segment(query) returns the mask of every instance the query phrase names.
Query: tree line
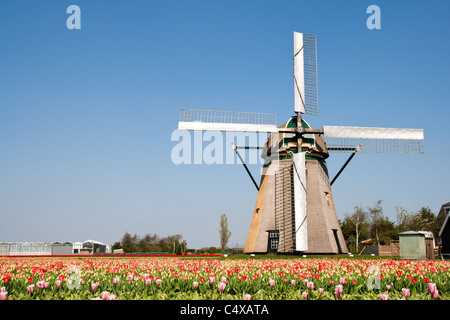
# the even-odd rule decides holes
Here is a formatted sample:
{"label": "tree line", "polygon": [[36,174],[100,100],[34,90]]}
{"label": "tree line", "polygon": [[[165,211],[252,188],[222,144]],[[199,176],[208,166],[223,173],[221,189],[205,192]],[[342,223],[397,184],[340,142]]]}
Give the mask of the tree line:
{"label": "tree line", "polygon": [[123,249],[124,252],[129,253],[173,253],[177,254],[182,255],[186,254],[187,246],[187,241],[182,239],[182,235],[178,234],[168,236],[162,238],[155,234],[151,235],[147,234],[143,237],[138,236],[137,234],[131,235],[130,233],[126,232],[123,236],[120,242],[113,243],[112,249]]}
{"label": "tree line", "polygon": [[396,215],[396,221],[392,221],[383,213],[382,200],[378,200],[374,205],[365,208],[361,206],[355,206],[354,211],[350,214],[346,214],[344,218],[340,223],[342,231],[348,247],[350,251],[359,253],[362,248],[361,241],[371,239],[373,244],[383,245],[389,244],[391,240],[398,240],[398,233],[406,231],[431,231],[436,239],[437,238],[439,230],[443,222],[431,211],[429,207],[422,207],[416,212],[409,212],[403,208],[399,207],[395,207]]}
{"label": "tree line", "polygon": [[[129,253],[173,253],[179,255],[184,255],[188,252],[186,240],[182,240],[182,235],[177,234],[162,238],[155,234],[151,235],[147,234],[143,237],[138,236],[137,234],[131,235],[130,233],[126,232],[122,237],[120,242],[113,243],[112,249],[123,249],[124,252]],[[219,236],[222,254],[226,251],[229,239],[231,235],[228,226],[228,220],[225,213],[220,216],[219,229]],[[200,253],[208,253],[212,254],[217,253],[217,248],[213,247],[199,249]]]}

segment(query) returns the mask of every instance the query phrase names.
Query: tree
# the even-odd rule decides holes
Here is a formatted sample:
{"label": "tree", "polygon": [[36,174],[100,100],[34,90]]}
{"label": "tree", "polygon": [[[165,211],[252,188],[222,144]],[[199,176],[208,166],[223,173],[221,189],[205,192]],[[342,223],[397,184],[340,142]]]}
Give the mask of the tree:
{"label": "tree", "polygon": [[436,220],[436,216],[431,212],[430,208],[423,207],[417,212],[410,212],[400,207],[396,207],[397,220],[397,224],[398,232],[409,231],[407,230],[418,231],[431,231],[436,235],[438,231]]}
{"label": "tree", "polygon": [[220,218],[219,236],[221,245],[221,250],[222,254],[224,254],[228,242],[231,235],[231,233],[228,228],[228,221],[226,215],[227,214],[222,214]]}
{"label": "tree", "polygon": [[132,237],[127,231],[122,238],[121,242],[122,244],[122,249],[126,252],[134,252],[135,250],[135,245]]}
{"label": "tree", "polygon": [[429,231],[433,231],[434,234],[435,232],[436,230],[436,237],[439,230],[437,227],[436,216],[431,210],[429,207],[423,207],[417,212],[420,216],[422,224],[422,230]]}
{"label": "tree", "polygon": [[115,242],[112,246],[112,250],[119,249],[123,248],[122,247],[121,243],[119,242]]}
{"label": "tree", "polygon": [[382,206],[381,207],[382,200],[378,200],[374,205],[373,207],[368,207],[368,210],[371,217],[371,234],[376,240],[377,245],[381,244],[380,243],[379,230],[382,217],[383,217]]}
{"label": "tree", "polygon": [[181,242],[183,236],[179,234],[169,236],[165,238],[159,238],[156,234],[152,235],[146,234],[142,239],[136,234],[131,236],[127,231],[122,238],[121,242],[121,246],[125,252],[186,252],[187,245],[186,241]]}
{"label": "tree", "polygon": [[355,252],[359,252],[359,242],[361,237],[367,239],[370,235],[368,227],[368,212],[361,208],[361,206],[355,206],[354,211],[351,215],[347,214],[344,219],[343,223],[341,224],[341,228],[347,243],[348,247]]}
{"label": "tree", "polygon": [[393,239],[397,239],[397,230],[394,222],[390,221],[389,218],[383,215],[383,209],[381,205],[382,200],[378,200],[373,207],[368,207],[368,211],[371,218],[370,229],[371,238],[375,239],[377,245],[383,244],[387,244]]}

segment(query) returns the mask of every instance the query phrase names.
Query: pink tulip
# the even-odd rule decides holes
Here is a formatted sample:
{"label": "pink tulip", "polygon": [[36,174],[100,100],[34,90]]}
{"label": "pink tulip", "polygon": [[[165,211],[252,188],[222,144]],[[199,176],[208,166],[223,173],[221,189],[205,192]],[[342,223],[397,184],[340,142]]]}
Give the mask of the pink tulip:
{"label": "pink tulip", "polygon": [[0,292],[6,292],[6,288],[5,287],[1,287],[0,290]]}
{"label": "pink tulip", "polygon": [[226,283],[222,282],[221,281],[218,285],[218,287],[220,291],[224,291],[226,286]]}
{"label": "pink tulip", "polygon": [[28,292],[33,293],[35,289],[35,285],[33,284],[29,285],[27,287]]}
{"label": "pink tulip", "polygon": [[347,283],[347,280],[344,278],[340,278],[339,283],[342,285]]}
{"label": "pink tulip", "polygon": [[244,297],[244,300],[251,300],[251,295],[250,294],[246,294]]}
{"label": "pink tulip", "polygon": [[128,275],[127,278],[129,281],[133,281],[133,275]]}
{"label": "pink tulip", "polygon": [[114,284],[118,284],[120,280],[119,278],[114,278],[113,281]]}
{"label": "pink tulip", "polygon": [[437,299],[439,296],[438,289],[436,289],[432,295],[432,298]]}
{"label": "pink tulip", "polygon": [[113,294],[111,294],[108,296],[108,300],[117,300],[117,296]]}
{"label": "pink tulip", "polygon": [[44,282],[44,288],[48,288],[49,284],[49,282]]}
{"label": "pink tulip", "polygon": [[391,286],[390,285],[386,285],[386,289],[389,290],[391,289]]}
{"label": "pink tulip", "polygon": [[7,298],[8,292],[4,291],[3,291],[1,292],[0,293],[0,300],[7,300]]}
{"label": "pink tulip", "polygon": [[162,279],[158,278],[157,279],[156,277],[155,282],[157,285],[161,285],[162,281]]}
{"label": "pink tulip", "polygon": [[296,282],[295,280],[291,280],[291,285],[294,286]]}
{"label": "pink tulip", "polygon": [[314,283],[312,282],[308,282],[307,284],[307,288],[311,290],[315,289],[314,288]]}
{"label": "pink tulip", "polygon": [[145,280],[149,278],[149,275],[148,274],[144,274],[143,277],[144,281]]}
{"label": "pink tulip", "polygon": [[216,278],[211,276],[209,279],[209,283],[212,284],[214,283],[215,279]]}
{"label": "pink tulip", "polygon": [[198,282],[193,282],[193,287],[196,288],[198,287]]}
{"label": "pink tulip", "polygon": [[305,299],[307,298],[308,294],[307,292],[302,292],[302,298]]}
{"label": "pink tulip", "polygon": [[92,283],[91,286],[92,291],[95,291],[97,287],[97,284],[96,283]]}
{"label": "pink tulip", "polygon": [[223,276],[221,279],[221,280],[223,283],[227,283],[228,282],[227,278]]}
{"label": "pink tulip", "polygon": [[388,296],[389,298],[388,294],[380,294],[380,295],[379,299],[382,300],[388,300]]}
{"label": "pink tulip", "polygon": [[335,292],[336,298],[341,299],[342,297],[343,291],[343,287],[340,283],[340,285],[335,286]]}
{"label": "pink tulip", "polygon": [[402,288],[402,292],[404,297],[406,298],[410,296],[410,289],[406,288]]}
{"label": "pink tulip", "polygon": [[108,300],[109,294],[109,292],[105,291],[104,290],[101,294],[102,298],[102,300]]}
{"label": "pink tulip", "polygon": [[436,289],[436,284],[434,283],[428,283],[428,290],[431,295],[433,295],[437,288]]}
{"label": "pink tulip", "polygon": [[39,289],[43,289],[44,287],[44,283],[46,282],[42,281],[38,281],[37,284],[37,286]]}
{"label": "pink tulip", "polygon": [[319,294],[321,294],[325,291],[324,290],[323,288],[319,288],[318,290]]}
{"label": "pink tulip", "polygon": [[270,287],[274,287],[275,284],[275,280],[270,279],[269,282]]}
{"label": "pink tulip", "polygon": [[56,280],[55,283],[57,287],[61,287],[62,281],[60,280]]}
{"label": "pink tulip", "polygon": [[152,280],[149,278],[148,278],[144,280],[145,284],[147,285],[151,285]]}

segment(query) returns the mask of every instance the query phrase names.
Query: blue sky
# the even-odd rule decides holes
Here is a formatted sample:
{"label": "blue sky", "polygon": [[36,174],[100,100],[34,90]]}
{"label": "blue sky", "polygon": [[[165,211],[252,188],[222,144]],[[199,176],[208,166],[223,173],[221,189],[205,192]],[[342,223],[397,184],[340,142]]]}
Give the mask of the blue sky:
{"label": "blue sky", "polygon": [[[256,190],[239,162],[233,165],[175,165],[170,158],[175,144],[170,138],[177,125],[180,107],[276,113],[279,125],[293,115],[294,91],[292,64],[294,31],[318,34],[319,116],[304,116],[315,127],[331,125],[425,128],[425,155],[358,154],[332,187],[339,219],[352,212],[355,205],[370,206],[381,198],[385,215],[395,222],[395,206],[415,211],[426,205],[436,214],[443,203],[450,201],[449,144],[449,68],[450,45],[448,40],[450,1],[249,1],[137,1],[22,1],[2,0],[0,6],[0,241],[81,241],[93,239],[109,244],[119,241],[124,233],[169,235],[182,234],[192,248],[219,245],[218,231],[220,215],[226,212],[232,234],[229,245],[244,245],[256,197]],[[366,8],[373,3],[381,8],[381,30],[368,30]],[[66,25],[68,5],[77,4],[81,10],[81,30],[69,30]],[[349,155],[333,154],[328,160],[330,177],[335,175]],[[261,166],[253,165],[249,167],[257,177]]]}

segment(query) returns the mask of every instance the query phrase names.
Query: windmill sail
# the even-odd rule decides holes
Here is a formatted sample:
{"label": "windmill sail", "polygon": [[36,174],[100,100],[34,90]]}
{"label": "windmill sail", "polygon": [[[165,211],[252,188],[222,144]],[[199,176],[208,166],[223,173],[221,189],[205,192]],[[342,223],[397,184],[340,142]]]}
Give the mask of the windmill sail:
{"label": "windmill sail", "polygon": [[424,153],[423,149],[424,129],[379,128],[369,127],[328,126],[323,126],[324,135],[327,145],[328,152],[353,152],[357,146],[359,148],[358,152],[369,153]]}
{"label": "windmill sail", "polygon": [[316,36],[295,32],[294,33],[294,85],[294,90],[295,94],[294,98],[295,110],[296,113],[305,113],[311,115],[318,115],[318,92],[317,59]]}
{"label": "windmill sail", "polygon": [[294,173],[293,171],[294,193],[295,223],[295,245],[296,251],[308,251],[307,219],[306,185],[305,158],[305,153],[301,152],[293,155]]}
{"label": "windmill sail", "polygon": [[245,132],[277,132],[276,118],[276,114],[249,112],[226,111],[212,110],[190,109],[181,109],[178,127],[179,130],[195,130]]}

